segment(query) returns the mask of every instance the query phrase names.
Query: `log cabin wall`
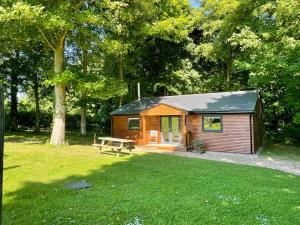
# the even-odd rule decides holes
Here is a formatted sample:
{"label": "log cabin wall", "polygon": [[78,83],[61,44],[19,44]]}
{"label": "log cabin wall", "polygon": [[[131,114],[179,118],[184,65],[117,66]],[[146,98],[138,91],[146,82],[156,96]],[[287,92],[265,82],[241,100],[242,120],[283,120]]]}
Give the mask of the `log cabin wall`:
{"label": "log cabin wall", "polygon": [[[143,126],[142,121],[142,120],[139,115],[134,115],[130,116],[113,116],[112,119],[112,137],[119,138],[135,140],[137,145],[144,144],[142,129]],[[140,118],[140,129],[138,130],[128,130],[128,118],[136,118],[136,117]]]}
{"label": "log cabin wall", "polygon": [[[198,138],[203,140],[205,145],[205,149],[209,151],[231,152],[240,153],[255,153],[259,147],[263,145],[263,137],[264,133],[262,115],[262,104],[259,100],[254,114],[217,114],[222,116],[222,132],[213,132],[203,131],[202,126],[202,114],[187,114],[187,112],[164,104],[161,104],[144,111],[139,115],[113,116],[112,119],[112,136],[115,137],[136,140],[136,145],[144,145],[149,143],[150,130],[158,130],[158,139],[157,144],[161,143],[160,124],[160,116],[180,116],[181,118],[182,146],[186,146],[186,135],[188,131],[191,135],[191,140],[194,140]],[[140,130],[128,130],[128,118],[132,117],[140,117]]]}
{"label": "log cabin wall", "polygon": [[263,146],[264,138],[264,133],[263,118],[263,114],[262,104],[261,100],[259,100],[256,105],[255,110],[255,112],[253,116],[253,132],[254,152],[258,152],[256,151],[260,148],[259,147]]}
{"label": "log cabin wall", "polygon": [[228,152],[240,153],[244,153],[251,154],[250,120],[250,114],[222,114],[222,132],[211,132],[203,131],[202,126],[202,114],[191,114],[186,117],[186,122],[187,132],[191,132],[192,140],[194,140],[198,138],[204,141],[205,150],[211,151]]}
{"label": "log cabin wall", "polygon": [[181,115],[185,115],[186,113],[185,111],[174,107],[163,104],[159,104],[159,105],[153,107],[146,110],[141,113],[141,116],[167,116],[176,115],[180,116]]}
{"label": "log cabin wall", "polygon": [[180,123],[181,129],[181,138],[182,136],[181,144],[185,146],[186,140],[186,132],[185,121],[185,117],[187,113],[185,110],[179,109],[175,107],[164,104],[160,104],[158,105],[153,107],[146,110],[141,113],[141,117],[143,118],[143,124],[147,124],[144,127],[143,133],[145,144],[149,144],[150,134],[150,130],[157,130],[158,132],[158,139],[157,143],[160,144],[161,142],[161,135],[160,118],[162,116],[178,116],[180,117],[181,125]]}
{"label": "log cabin wall", "polygon": [[148,144],[150,140],[150,130],[157,130],[158,132],[157,143],[161,143],[160,136],[161,135],[160,128],[160,116],[143,116],[145,117],[146,125],[145,130],[146,134],[143,136],[145,136],[144,140],[145,144]]}
{"label": "log cabin wall", "polygon": [[[144,111],[140,115],[112,116],[112,136],[118,138],[122,138],[135,140],[137,145],[144,145],[149,143],[150,137],[150,130],[158,130],[158,138],[157,143],[159,144],[161,143],[160,124],[160,116],[180,116],[181,118],[182,144],[185,143],[185,123],[184,125],[186,111],[178,109],[174,107],[163,104],[158,105],[153,107],[149,109]],[[140,117],[140,130],[128,130],[128,119],[133,117]]]}

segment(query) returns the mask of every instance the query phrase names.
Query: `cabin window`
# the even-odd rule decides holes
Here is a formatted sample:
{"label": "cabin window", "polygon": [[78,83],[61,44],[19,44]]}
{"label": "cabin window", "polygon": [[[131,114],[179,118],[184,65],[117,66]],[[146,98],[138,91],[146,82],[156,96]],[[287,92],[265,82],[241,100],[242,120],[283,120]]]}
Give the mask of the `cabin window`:
{"label": "cabin window", "polygon": [[202,124],[203,126],[203,130],[205,131],[214,132],[218,132],[222,131],[222,117],[220,116],[203,116]]}
{"label": "cabin window", "polygon": [[128,118],[128,130],[139,130],[140,128],[140,119],[138,118]]}

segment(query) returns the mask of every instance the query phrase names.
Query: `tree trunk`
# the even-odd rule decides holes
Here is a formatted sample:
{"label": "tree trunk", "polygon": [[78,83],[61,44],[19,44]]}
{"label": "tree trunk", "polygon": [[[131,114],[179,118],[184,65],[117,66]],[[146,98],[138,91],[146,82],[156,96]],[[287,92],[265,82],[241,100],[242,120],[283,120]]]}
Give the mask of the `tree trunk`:
{"label": "tree trunk", "polygon": [[[65,102],[66,90],[65,86],[60,84],[56,84],[54,89],[55,95],[55,113],[54,117],[53,126],[50,142],[51,144],[58,145],[64,144],[65,140]],[[54,71],[57,75],[57,73],[62,73],[64,70],[64,44],[55,49],[54,54]]]}
{"label": "tree trunk", "polygon": [[[85,93],[82,93],[82,97],[81,114],[81,134],[82,136],[86,136],[87,133],[86,128],[86,97]],[[87,49],[83,49],[83,59],[82,57],[83,74],[85,76],[87,76],[88,70],[88,53]]]}
{"label": "tree trunk", "polygon": [[81,107],[81,134],[82,136],[86,136],[87,133],[86,128],[86,107]]}
{"label": "tree trunk", "polygon": [[18,107],[17,109],[18,103],[17,99],[18,87],[18,76],[14,68],[11,75],[11,97],[10,114],[10,130],[12,131],[16,131],[17,129],[17,123]]}
{"label": "tree trunk", "polygon": [[229,53],[227,61],[226,75],[227,89],[228,91],[230,88],[230,83],[232,75],[232,69],[233,63],[232,54],[232,50],[230,47],[229,52]]}
{"label": "tree trunk", "polygon": [[38,76],[36,73],[34,76],[34,90],[35,106],[35,131],[36,133],[40,133],[40,113],[39,96],[39,83]]}
{"label": "tree trunk", "polygon": [[[121,55],[119,58],[118,68],[119,66],[119,77],[121,82],[125,81],[124,80],[123,64],[123,58]],[[123,95],[121,95],[119,99],[119,106],[120,108],[123,104]]]}

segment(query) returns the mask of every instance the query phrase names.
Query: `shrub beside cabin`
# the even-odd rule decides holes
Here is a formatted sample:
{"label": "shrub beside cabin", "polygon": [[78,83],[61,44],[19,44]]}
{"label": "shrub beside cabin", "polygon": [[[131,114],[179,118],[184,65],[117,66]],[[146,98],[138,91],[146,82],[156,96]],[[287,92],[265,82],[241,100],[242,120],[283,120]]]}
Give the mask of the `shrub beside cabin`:
{"label": "shrub beside cabin", "polygon": [[154,98],[143,98],[125,105],[112,112],[112,136],[118,138],[134,139],[137,145],[142,145],[146,147],[155,147],[160,149],[173,150],[184,150],[191,145],[193,140],[200,139],[204,142],[204,149],[208,151],[213,151],[243,153],[251,154],[256,152],[263,142],[264,133],[262,117],[263,115],[262,102],[258,91],[239,91],[235,92],[227,92],[173,96],[169,96]]}

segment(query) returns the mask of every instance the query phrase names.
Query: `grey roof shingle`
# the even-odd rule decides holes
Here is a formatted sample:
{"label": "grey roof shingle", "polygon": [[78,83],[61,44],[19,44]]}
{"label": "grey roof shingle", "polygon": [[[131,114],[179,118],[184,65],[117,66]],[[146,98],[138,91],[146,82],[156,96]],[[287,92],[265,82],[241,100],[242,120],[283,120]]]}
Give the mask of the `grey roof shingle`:
{"label": "grey roof shingle", "polygon": [[249,113],[254,112],[256,103],[259,96],[259,91],[255,90],[250,91],[223,92],[215,93],[211,93],[199,94],[187,95],[169,96],[148,98],[144,98],[129,103],[117,109],[110,114],[112,115],[123,115],[138,114],[146,109],[150,108],[154,106],[162,103],[193,113]]}

